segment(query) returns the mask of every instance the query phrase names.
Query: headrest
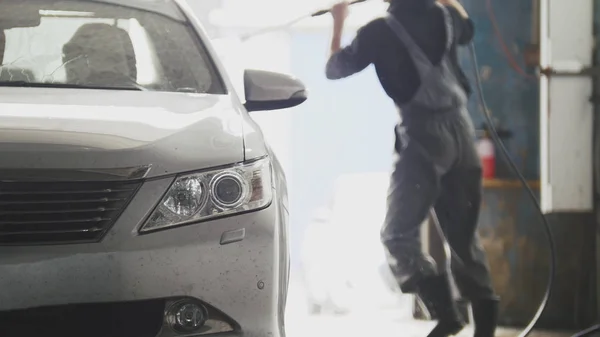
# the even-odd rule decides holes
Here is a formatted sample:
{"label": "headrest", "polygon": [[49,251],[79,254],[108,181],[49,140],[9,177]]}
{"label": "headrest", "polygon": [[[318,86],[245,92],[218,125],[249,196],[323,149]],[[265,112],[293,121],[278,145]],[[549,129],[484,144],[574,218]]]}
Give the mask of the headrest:
{"label": "headrest", "polygon": [[63,47],[63,60],[67,74],[67,78],[69,82],[86,83],[95,82],[94,76],[101,74],[109,77],[113,75],[117,78],[125,76],[134,80],[137,76],[136,61],[135,54],[131,40],[127,31],[111,25],[102,23],[94,23],[92,24],[85,24],[78,29],[70,40]]}

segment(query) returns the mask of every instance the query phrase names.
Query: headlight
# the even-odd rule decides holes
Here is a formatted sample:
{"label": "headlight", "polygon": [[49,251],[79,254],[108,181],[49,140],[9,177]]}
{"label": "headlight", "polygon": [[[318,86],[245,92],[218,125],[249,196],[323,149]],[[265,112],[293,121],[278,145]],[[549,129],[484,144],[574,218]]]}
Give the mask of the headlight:
{"label": "headlight", "polygon": [[222,169],[189,174],[177,178],[139,232],[145,232],[202,221],[232,214],[260,209],[269,205],[272,199],[271,165],[268,157],[259,160]]}

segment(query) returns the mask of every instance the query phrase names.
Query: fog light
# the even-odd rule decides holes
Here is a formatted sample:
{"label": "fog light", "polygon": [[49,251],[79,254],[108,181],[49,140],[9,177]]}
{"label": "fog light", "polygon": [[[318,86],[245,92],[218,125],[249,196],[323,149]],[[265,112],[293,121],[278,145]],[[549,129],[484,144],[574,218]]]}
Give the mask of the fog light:
{"label": "fog light", "polygon": [[176,331],[181,332],[195,332],[202,328],[206,322],[208,314],[207,309],[202,305],[192,301],[185,300],[174,304],[168,312],[167,317],[168,324]]}

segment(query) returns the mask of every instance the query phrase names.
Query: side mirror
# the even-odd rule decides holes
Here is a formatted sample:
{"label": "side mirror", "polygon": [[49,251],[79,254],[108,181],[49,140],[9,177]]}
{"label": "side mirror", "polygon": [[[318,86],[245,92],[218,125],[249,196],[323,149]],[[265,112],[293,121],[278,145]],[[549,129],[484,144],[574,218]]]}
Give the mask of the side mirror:
{"label": "side mirror", "polygon": [[293,107],[303,103],[307,98],[307,90],[302,82],[288,75],[266,71],[258,70],[245,70],[244,77],[245,97],[246,101],[245,106],[248,112],[281,109]]}

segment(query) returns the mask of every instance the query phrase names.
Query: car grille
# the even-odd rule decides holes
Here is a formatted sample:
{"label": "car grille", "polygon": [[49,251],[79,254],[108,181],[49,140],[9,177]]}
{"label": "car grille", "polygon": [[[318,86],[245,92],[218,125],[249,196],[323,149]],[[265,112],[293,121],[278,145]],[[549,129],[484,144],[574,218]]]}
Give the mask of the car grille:
{"label": "car grille", "polygon": [[49,336],[72,337],[154,337],[158,335],[161,329],[166,301],[161,299],[132,302],[75,304],[35,308],[5,312],[0,312],[0,328],[2,337],[38,337]]}
{"label": "car grille", "polygon": [[22,245],[59,244],[93,242],[99,241],[117,219],[135,194],[142,182],[121,181],[114,182],[0,182],[0,245]]}

